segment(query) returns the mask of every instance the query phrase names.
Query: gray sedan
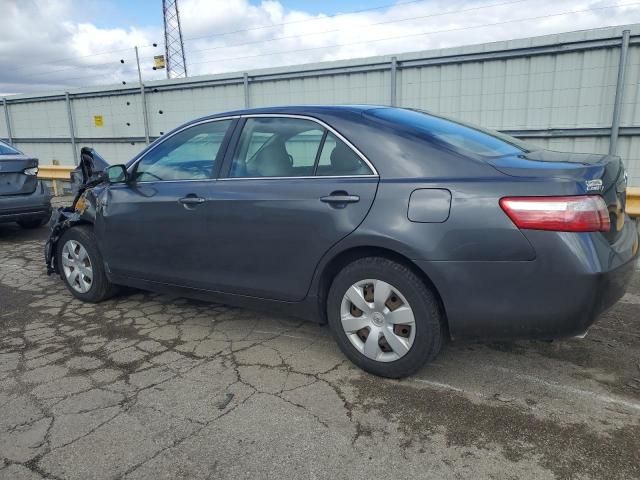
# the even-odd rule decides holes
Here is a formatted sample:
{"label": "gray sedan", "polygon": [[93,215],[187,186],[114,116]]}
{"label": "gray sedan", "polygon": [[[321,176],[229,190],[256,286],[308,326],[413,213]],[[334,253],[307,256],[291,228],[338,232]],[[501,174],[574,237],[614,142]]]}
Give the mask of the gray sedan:
{"label": "gray sedan", "polygon": [[25,154],[7,143],[0,141],[0,223],[16,222],[24,228],[35,228],[43,226],[51,217],[51,193],[47,186],[37,179],[39,159]]}
{"label": "gray sedan", "polygon": [[161,137],[127,164],[108,166],[92,149],[83,149],[78,175],[82,184],[72,207],[57,211],[45,254],[49,272],[57,272],[75,297],[94,303],[108,298],[122,285],[282,312],[329,324],[344,355],[368,372],[389,377],[407,376],[436,356],[445,340],[464,338],[555,338],[585,334],[596,318],[622,296],[632,273],[639,242],[637,229],[625,214],[626,174],[619,156],[549,152],[501,134],[425,112],[377,106],[294,106],[237,111],[194,120]]}

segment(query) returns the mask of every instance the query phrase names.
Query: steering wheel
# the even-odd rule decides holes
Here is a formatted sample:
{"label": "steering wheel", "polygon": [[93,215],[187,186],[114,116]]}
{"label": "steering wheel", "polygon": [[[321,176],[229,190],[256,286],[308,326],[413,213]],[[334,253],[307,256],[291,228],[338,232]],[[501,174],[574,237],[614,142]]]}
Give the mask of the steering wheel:
{"label": "steering wheel", "polygon": [[209,178],[212,174],[212,168],[213,164],[211,163],[202,163],[198,162],[191,165],[187,168],[190,171],[197,172],[201,174],[206,178]]}
{"label": "steering wheel", "polygon": [[142,173],[137,175],[138,178],[135,180],[139,179],[140,176],[145,175],[151,176],[160,181],[163,181],[164,179],[158,176],[153,173],[146,171],[148,172],[142,172]]}

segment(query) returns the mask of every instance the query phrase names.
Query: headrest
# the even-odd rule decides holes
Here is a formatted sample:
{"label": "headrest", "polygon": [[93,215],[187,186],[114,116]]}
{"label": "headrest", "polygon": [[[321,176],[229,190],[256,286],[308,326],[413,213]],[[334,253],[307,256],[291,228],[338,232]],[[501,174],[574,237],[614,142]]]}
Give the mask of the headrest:
{"label": "headrest", "polygon": [[342,142],[338,142],[332,151],[330,157],[330,161],[334,171],[341,172],[350,172],[359,170],[361,166],[360,160],[352,150],[347,145]]}
{"label": "headrest", "polygon": [[271,144],[263,148],[258,154],[255,161],[255,168],[257,176],[289,176],[292,167],[290,159],[283,140],[276,140]]}

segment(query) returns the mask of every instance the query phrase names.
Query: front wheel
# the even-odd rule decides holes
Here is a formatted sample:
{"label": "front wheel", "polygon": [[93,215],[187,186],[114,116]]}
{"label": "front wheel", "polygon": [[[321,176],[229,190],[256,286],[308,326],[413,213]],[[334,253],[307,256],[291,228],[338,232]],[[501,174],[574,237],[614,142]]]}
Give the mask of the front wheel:
{"label": "front wheel", "polygon": [[115,293],[116,288],[106,277],[103,260],[97,246],[96,240],[91,227],[87,225],[81,225],[69,229],[62,235],[57,244],[56,261],[60,274],[69,291],[77,298],[85,302],[96,303],[108,298]]}
{"label": "front wheel", "polygon": [[338,344],[345,355],[355,364],[367,372],[384,377],[399,378],[409,376],[438,354],[444,338],[442,313],[436,295],[412,270],[401,264],[385,258],[368,257],[351,262],[335,277],[329,292],[327,302],[328,321]]}

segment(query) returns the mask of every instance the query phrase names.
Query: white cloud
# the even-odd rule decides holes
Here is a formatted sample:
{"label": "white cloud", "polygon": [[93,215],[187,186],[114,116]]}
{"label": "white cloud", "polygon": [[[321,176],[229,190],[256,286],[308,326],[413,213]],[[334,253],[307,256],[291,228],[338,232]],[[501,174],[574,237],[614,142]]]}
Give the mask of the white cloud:
{"label": "white cloud", "polygon": [[[447,47],[636,22],[640,21],[640,3],[629,0],[436,0],[407,2],[402,0],[393,7],[345,15],[330,16],[289,10],[278,0],[266,0],[257,5],[241,0],[216,1],[213,8],[211,0],[181,0],[180,8],[187,59],[190,75],[236,71],[249,71],[259,68]],[[145,47],[141,52],[145,79],[163,78],[164,73],[151,71],[152,56],[162,52],[162,28],[146,29],[131,25],[110,29],[99,28],[87,22],[73,21],[82,5],[81,0],[0,0],[4,12],[2,41],[0,45],[0,61],[3,66],[15,64],[15,69],[3,68],[0,74],[0,91],[13,92],[68,88],[74,86],[137,81],[132,46],[159,43],[159,48]],[[119,49],[123,51],[108,54],[95,54]],[[556,15],[564,12],[576,12],[566,15]],[[601,8],[613,5],[618,8]]]}
{"label": "white cloud", "polygon": [[82,8],[82,2],[71,0],[0,0],[0,9],[3,13],[3,24],[0,42],[0,92],[8,93],[64,89],[76,86],[119,83],[123,80],[134,80],[136,73],[133,45],[147,45],[155,41],[160,43],[162,32],[160,28],[151,31],[131,26],[110,29],[98,28],[93,24],[74,21],[77,9]]}

